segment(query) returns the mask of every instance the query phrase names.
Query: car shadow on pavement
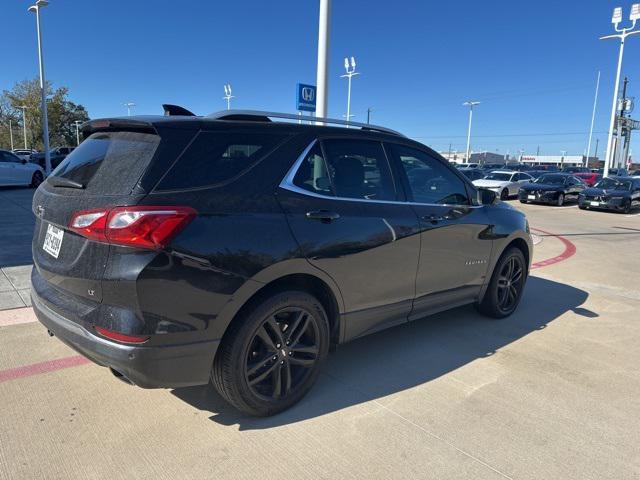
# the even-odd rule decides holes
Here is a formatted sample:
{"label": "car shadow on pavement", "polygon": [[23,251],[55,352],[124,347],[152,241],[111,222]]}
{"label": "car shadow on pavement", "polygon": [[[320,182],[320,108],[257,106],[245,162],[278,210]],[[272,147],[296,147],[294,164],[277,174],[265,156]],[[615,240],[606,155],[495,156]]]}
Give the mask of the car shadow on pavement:
{"label": "car shadow on pavement", "polygon": [[457,369],[477,359],[489,356],[501,348],[531,333],[542,329],[568,311],[592,319],[598,314],[579,306],[588,298],[588,292],[567,285],[538,277],[530,277],[520,306],[513,316],[500,320],[487,319],[476,312],[472,306],[459,308],[396,327],[362,338],[341,346],[329,356],[316,385],[302,401],[290,409],[273,417],[257,418],[241,414],[222,400],[211,385],[174,389],[172,394],[198,409],[212,413],[211,420],[224,425],[239,425],[241,430],[264,429],[295,423],[387,396],[428,382]]}

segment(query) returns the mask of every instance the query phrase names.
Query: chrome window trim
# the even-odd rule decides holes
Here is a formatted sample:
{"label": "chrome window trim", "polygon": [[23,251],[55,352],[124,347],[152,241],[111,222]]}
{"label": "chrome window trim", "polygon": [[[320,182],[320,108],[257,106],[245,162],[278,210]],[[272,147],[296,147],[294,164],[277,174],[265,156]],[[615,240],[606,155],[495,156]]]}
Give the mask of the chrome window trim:
{"label": "chrome window trim", "polygon": [[440,204],[403,201],[375,200],[351,198],[347,197],[331,196],[324,195],[309,191],[295,185],[293,181],[301,164],[314,146],[318,143],[318,139],[314,139],[303,151],[289,170],[279,185],[280,188],[299,194],[322,199],[366,203],[381,204],[404,205],[430,206],[441,207],[449,207],[480,208],[485,205],[459,204]]}

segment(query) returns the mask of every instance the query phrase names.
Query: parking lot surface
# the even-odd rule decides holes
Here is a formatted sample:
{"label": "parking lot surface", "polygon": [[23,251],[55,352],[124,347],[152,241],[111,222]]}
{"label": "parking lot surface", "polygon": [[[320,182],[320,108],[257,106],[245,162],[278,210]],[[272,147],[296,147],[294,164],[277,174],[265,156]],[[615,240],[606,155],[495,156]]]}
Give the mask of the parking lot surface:
{"label": "parking lot surface", "polygon": [[[0,479],[31,478],[130,478],[335,479],[349,478],[526,479],[640,479],[640,348],[640,292],[637,279],[640,268],[640,213],[628,215],[578,210],[575,206],[557,207],[511,203],[527,213],[536,241],[533,267],[521,306],[511,318],[489,321],[467,306],[372,335],[342,346],[330,356],[317,385],[301,403],[275,417],[259,419],[242,416],[219,399],[210,386],[168,390],[144,390],[120,383],[107,370],[87,362],[56,339],[49,337],[28,308],[0,311]],[[23,220],[15,229],[15,250],[1,257],[2,266],[29,268],[28,251],[31,233],[19,210],[29,203],[26,194],[16,192],[15,207],[5,201],[2,224],[12,215]]]}

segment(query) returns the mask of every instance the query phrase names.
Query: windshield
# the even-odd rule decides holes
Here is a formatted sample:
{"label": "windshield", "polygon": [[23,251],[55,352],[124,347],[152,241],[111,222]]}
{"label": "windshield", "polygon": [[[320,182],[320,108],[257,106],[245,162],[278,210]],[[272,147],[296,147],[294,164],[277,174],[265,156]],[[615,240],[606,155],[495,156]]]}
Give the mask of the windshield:
{"label": "windshield", "polygon": [[512,174],[508,173],[506,173],[492,172],[485,177],[485,179],[489,180],[508,181],[511,179]]}
{"label": "windshield", "polygon": [[565,184],[566,177],[562,175],[552,174],[546,174],[542,175],[535,180],[534,183],[542,184],[561,185]]}
{"label": "windshield", "polygon": [[624,190],[631,190],[632,182],[629,180],[618,180],[610,178],[604,178],[598,182],[595,186],[597,188],[607,189]]}

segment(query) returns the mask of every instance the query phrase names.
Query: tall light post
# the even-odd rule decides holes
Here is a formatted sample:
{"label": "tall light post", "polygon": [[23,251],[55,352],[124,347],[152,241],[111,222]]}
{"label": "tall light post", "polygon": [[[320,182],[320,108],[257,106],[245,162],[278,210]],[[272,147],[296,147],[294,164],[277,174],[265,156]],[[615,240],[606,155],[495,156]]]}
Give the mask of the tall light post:
{"label": "tall light post", "polygon": [[79,135],[79,126],[82,122],[78,120],[77,120],[72,124],[74,125],[76,130],[76,134],[77,146],[78,146],[80,142]]}
{"label": "tall light post", "polygon": [[[317,48],[317,75],[316,84],[317,88],[316,99],[316,117],[327,117],[328,91],[328,56],[330,40],[331,0],[320,0],[319,7],[318,47]],[[323,122],[317,122],[318,125]]]}
{"label": "tall light post", "polygon": [[231,86],[230,84],[225,84],[224,87],[225,96],[222,98],[227,100],[227,110],[230,110],[230,102],[231,98],[233,98]]}
{"label": "tall light post", "polygon": [[588,167],[592,139],[596,110],[598,97],[600,78],[601,71],[598,71],[596,86],[593,106],[592,113],[589,135],[585,161],[585,167]]}
{"label": "tall light post", "polygon": [[478,105],[482,102],[476,101],[467,101],[463,103],[463,106],[468,106],[469,108],[468,134],[467,138],[467,142],[465,163],[469,163],[470,159],[471,137],[473,110],[474,106]]}
{"label": "tall light post", "polygon": [[127,109],[127,116],[131,116],[131,109],[136,106],[136,104],[132,102],[127,102],[123,104]]}
{"label": "tall light post", "polygon": [[612,158],[614,147],[614,141],[613,132],[615,127],[619,87],[621,72],[625,41],[626,37],[640,33],[640,29],[634,30],[638,19],[640,19],[640,2],[632,5],[630,17],[632,24],[629,28],[619,28],[619,25],[622,20],[622,7],[616,7],[613,13],[612,22],[617,33],[612,35],[605,36],[600,38],[602,40],[620,38],[620,44],[618,62],[614,90],[610,123],[608,134],[607,146],[603,176],[608,176],[609,169]]}
{"label": "tall light post", "polygon": [[355,72],[356,64],[355,59],[352,55],[350,58],[344,58],[344,63],[346,74],[342,75],[341,74],[341,78],[347,78],[348,80],[347,110],[346,117],[348,123],[353,115],[350,114],[351,92],[351,84],[353,76],[359,75],[359,72]]}
{"label": "tall light post", "polygon": [[12,151],[14,148],[13,134],[12,125],[12,121],[13,120],[9,119],[9,125],[10,141],[10,145]]}
{"label": "tall light post", "polygon": [[48,175],[51,173],[51,164],[49,146],[49,141],[48,120],[46,98],[46,94],[45,90],[46,86],[44,68],[42,42],[40,20],[40,9],[47,6],[49,2],[46,0],[37,0],[35,4],[29,7],[28,11],[36,14],[36,19],[38,46],[39,66],[39,73],[41,96],[42,125],[43,129],[43,141],[45,157],[45,174]]}
{"label": "tall light post", "polygon": [[26,110],[28,107],[24,105],[16,107],[22,109],[23,125],[24,146],[24,149],[27,149],[27,139],[26,118]]}

